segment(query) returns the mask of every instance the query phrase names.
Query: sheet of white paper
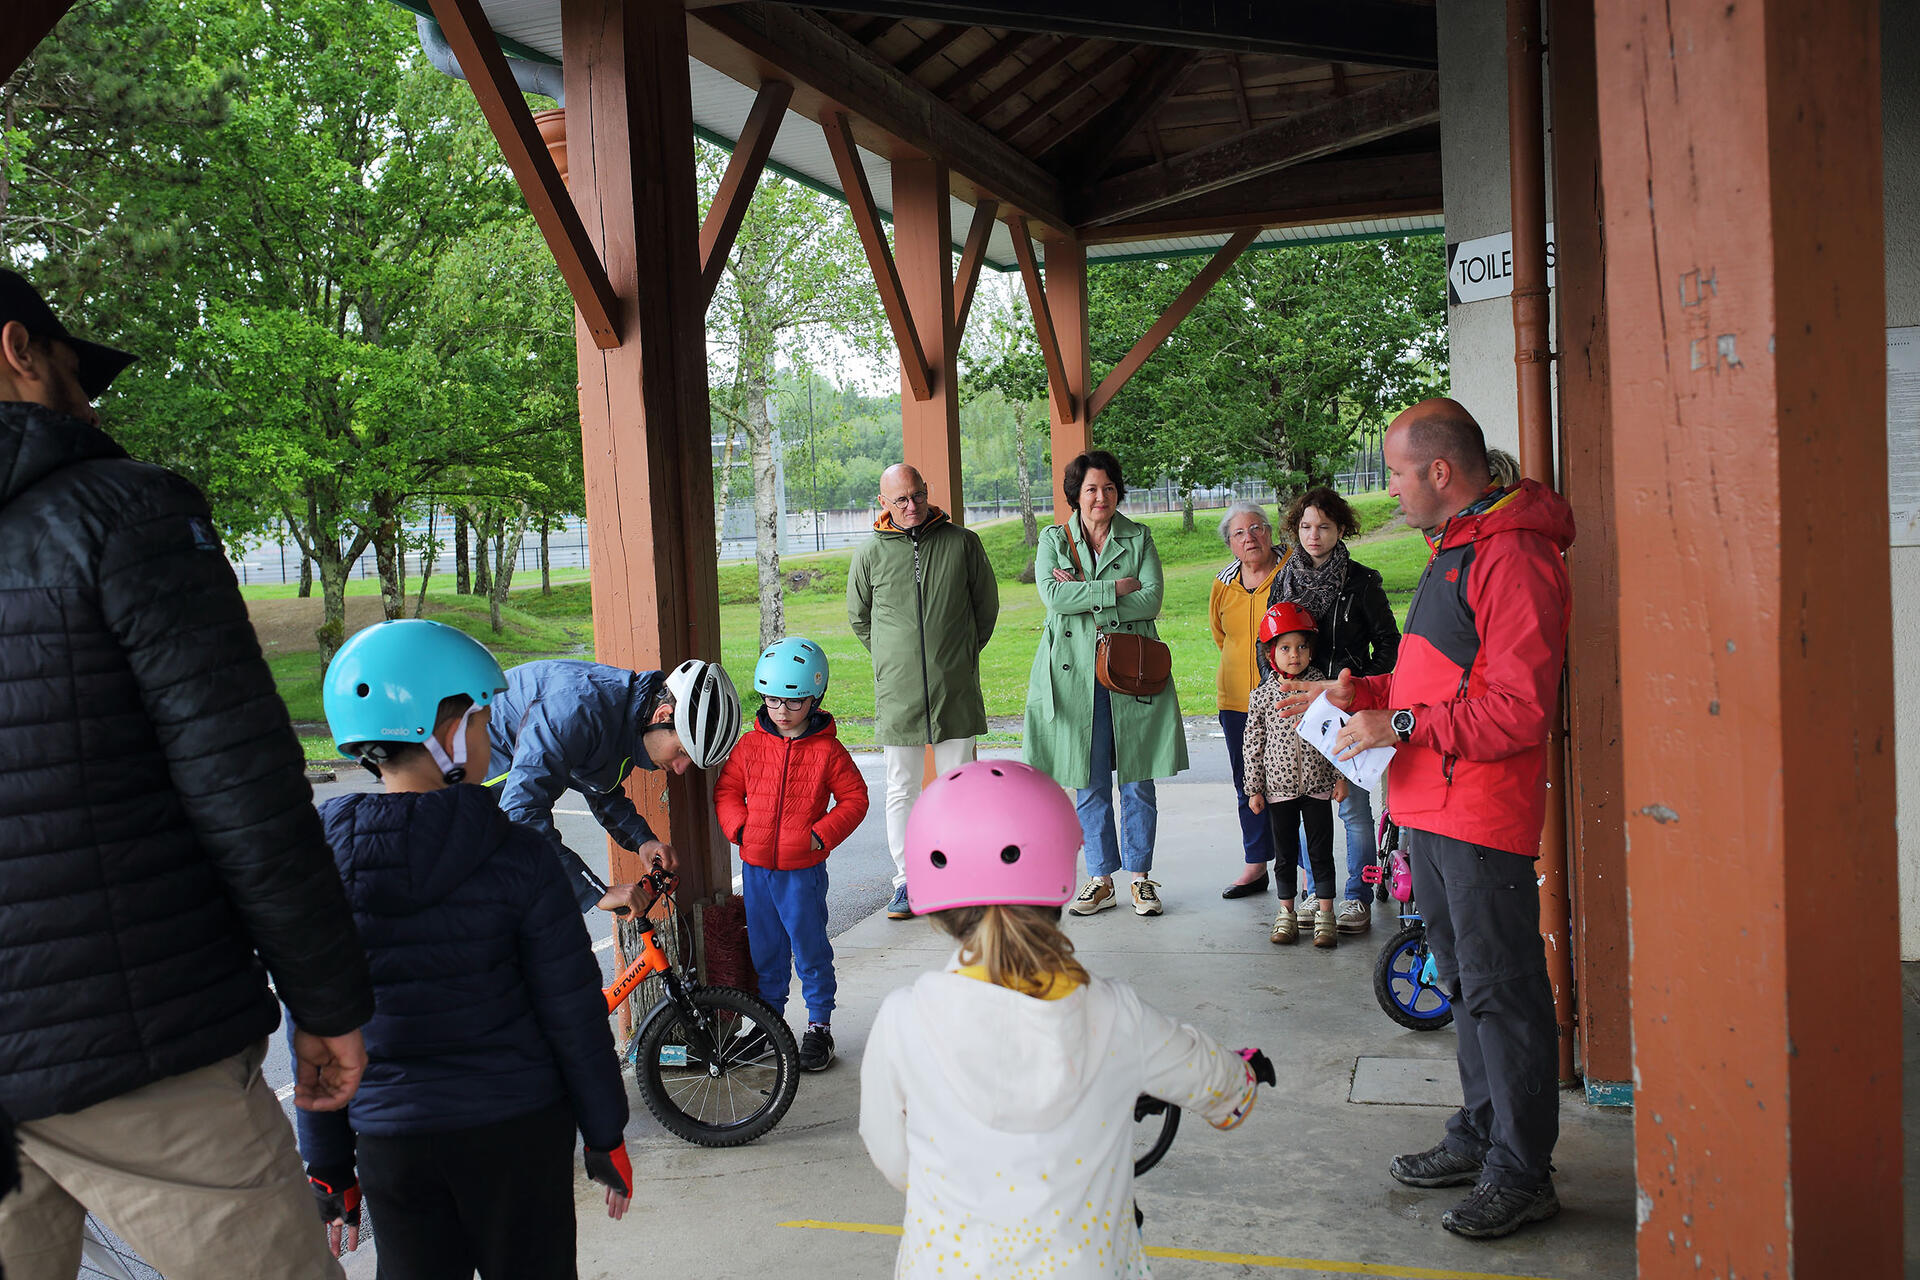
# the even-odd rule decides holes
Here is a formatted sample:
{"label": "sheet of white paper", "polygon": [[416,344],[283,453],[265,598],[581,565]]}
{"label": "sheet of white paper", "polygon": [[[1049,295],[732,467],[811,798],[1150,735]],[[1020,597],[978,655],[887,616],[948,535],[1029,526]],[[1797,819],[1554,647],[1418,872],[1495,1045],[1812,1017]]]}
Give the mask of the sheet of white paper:
{"label": "sheet of white paper", "polygon": [[1348,722],[1349,714],[1334,707],[1323,694],[1316,698],[1302,717],[1298,730],[1301,737],[1318,750],[1343,774],[1354,784],[1370,792],[1376,791],[1395,751],[1389,747],[1370,748],[1351,760],[1343,761],[1337,758],[1335,740],[1340,730]]}

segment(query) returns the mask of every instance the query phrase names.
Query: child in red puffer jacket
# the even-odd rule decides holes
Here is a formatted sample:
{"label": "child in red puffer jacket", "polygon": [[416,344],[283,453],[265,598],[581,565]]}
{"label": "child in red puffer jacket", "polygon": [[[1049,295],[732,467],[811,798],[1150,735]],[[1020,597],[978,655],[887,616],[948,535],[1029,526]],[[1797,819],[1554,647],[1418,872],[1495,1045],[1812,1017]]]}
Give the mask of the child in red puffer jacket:
{"label": "child in red puffer jacket", "polygon": [[756,665],[754,687],[766,701],[753,726],[729,756],[716,782],[715,803],[721,830],[740,850],[749,944],[762,998],[784,1013],[792,969],[798,969],[809,1020],[800,1048],[801,1069],[819,1072],[835,1055],[830,1023],[836,992],[832,947],[827,935],[827,855],[857,829],[870,807],[867,786],[847,750],[839,743],[833,717],[819,708],[829,680],[825,652],[808,640],[791,636],[765,649]]}

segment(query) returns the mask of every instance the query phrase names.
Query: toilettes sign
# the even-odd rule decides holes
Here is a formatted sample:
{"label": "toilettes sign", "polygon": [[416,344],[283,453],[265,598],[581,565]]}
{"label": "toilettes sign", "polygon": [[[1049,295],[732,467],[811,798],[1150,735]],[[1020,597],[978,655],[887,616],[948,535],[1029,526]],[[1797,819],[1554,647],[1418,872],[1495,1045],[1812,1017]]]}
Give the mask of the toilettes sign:
{"label": "toilettes sign", "polygon": [[[1448,263],[1449,303],[1454,305],[1508,296],[1512,293],[1512,235],[1507,232],[1477,239],[1449,243],[1447,247]],[[1555,280],[1556,249],[1554,223],[1548,222],[1546,252],[1548,286],[1552,287]]]}

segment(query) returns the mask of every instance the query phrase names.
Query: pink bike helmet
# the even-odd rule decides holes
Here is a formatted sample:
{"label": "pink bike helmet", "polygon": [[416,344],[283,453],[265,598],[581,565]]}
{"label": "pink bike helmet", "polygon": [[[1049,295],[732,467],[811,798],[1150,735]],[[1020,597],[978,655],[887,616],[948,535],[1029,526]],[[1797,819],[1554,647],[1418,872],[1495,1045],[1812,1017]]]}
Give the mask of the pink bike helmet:
{"label": "pink bike helmet", "polygon": [[1082,834],[1072,801],[1051,777],[1025,764],[1006,761],[976,761],[945,774],[928,785],[912,809],[905,833],[905,859],[909,902],[916,915],[957,908],[990,905],[1062,906],[1071,898]]}

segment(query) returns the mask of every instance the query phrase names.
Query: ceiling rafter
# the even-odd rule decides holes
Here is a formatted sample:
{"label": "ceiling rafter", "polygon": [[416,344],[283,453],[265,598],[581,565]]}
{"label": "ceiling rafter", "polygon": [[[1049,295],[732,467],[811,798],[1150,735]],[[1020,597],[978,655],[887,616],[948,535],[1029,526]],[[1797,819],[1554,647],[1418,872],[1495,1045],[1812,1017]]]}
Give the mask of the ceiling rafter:
{"label": "ceiling rafter", "polygon": [[968,109],[967,114],[976,121],[983,120],[1010,98],[1025,89],[1037,79],[1065,61],[1088,43],[1084,38],[1071,37],[1061,39],[1038,55],[1033,62],[1013,74],[1005,81]]}
{"label": "ceiling rafter", "polygon": [[950,102],[954,100],[956,91],[987,77],[1010,57],[1051,40],[1045,33],[1014,32],[1004,36],[985,52],[970,60],[932,88],[935,95]]}
{"label": "ceiling rafter", "polygon": [[905,76],[910,76],[927,62],[944,52],[972,29],[964,24],[947,24],[912,52],[895,64],[898,71]]}
{"label": "ceiling rafter", "polygon": [[1122,62],[1134,57],[1135,49],[1117,45],[1110,48],[1091,64],[1083,68],[1076,68],[1056,87],[1033,102],[1031,106],[999,133],[1008,143],[1013,143],[1036,124],[1076,97],[1094,88],[1100,78]]}
{"label": "ceiling rafter", "polygon": [[1118,148],[1167,101],[1205,54],[1187,50],[1167,49],[1143,72],[1137,76],[1126,92],[1109,104],[1089,125],[1091,131],[1076,145],[1066,169],[1076,175],[1078,183],[1088,181],[1105,172]]}

